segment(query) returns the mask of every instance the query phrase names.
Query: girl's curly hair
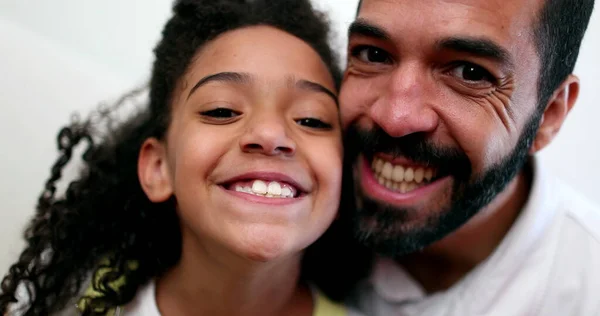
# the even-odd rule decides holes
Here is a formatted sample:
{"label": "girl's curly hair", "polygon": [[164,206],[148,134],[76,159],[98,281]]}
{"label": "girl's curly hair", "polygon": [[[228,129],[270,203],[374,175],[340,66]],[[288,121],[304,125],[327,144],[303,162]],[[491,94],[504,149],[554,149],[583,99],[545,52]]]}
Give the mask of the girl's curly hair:
{"label": "girl's curly hair", "polygon": [[[170,102],[175,86],[186,71],[198,50],[204,45],[224,32],[252,25],[267,25],[283,30],[305,41],[318,53],[332,74],[338,88],[341,80],[341,73],[335,56],[328,44],[329,28],[324,15],[315,11],[308,0],[180,0],[175,2],[172,17],[167,23],[162,33],[162,38],[155,49],[155,59],[149,87],[149,100],[144,107],[126,120],[119,122],[115,116],[116,108],[102,109],[84,121],[76,121],[60,130],[57,139],[60,155],[52,167],[50,176],[38,201],[36,213],[25,230],[26,247],[1,283],[0,314],[6,314],[11,304],[17,302],[18,291],[27,290],[28,296],[23,308],[23,315],[46,315],[60,311],[79,297],[83,286],[87,284],[91,272],[100,279],[92,283],[94,290],[101,293],[100,297],[87,296],[83,315],[100,315],[115,307],[125,305],[133,299],[139,287],[153,278],[159,276],[177,263],[181,252],[181,234],[173,199],[162,203],[151,203],[142,190],[137,175],[137,160],[141,145],[149,137],[163,138],[170,121]],[[338,221],[321,240],[309,249],[304,260],[303,277],[321,285],[322,290],[334,298],[341,298],[360,275],[356,273],[349,275],[348,262],[359,271],[364,271],[358,263],[360,258],[355,250],[350,259],[348,250],[355,246],[348,240],[342,221]],[[57,195],[57,183],[61,178],[64,167],[70,162],[77,146],[82,143],[86,145],[82,155],[83,167],[76,179],[69,183],[64,195]],[[115,104],[117,108],[144,91],[133,92]],[[124,276],[127,282],[117,288],[109,285]],[[111,267],[110,273],[97,273],[104,267]],[[99,123],[105,129],[102,134],[98,128]]]}

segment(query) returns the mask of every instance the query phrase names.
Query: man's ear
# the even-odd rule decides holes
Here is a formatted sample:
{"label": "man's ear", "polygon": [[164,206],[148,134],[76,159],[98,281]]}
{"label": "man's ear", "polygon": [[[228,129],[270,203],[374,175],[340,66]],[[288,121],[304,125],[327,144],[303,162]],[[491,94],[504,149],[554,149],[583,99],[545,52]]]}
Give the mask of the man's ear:
{"label": "man's ear", "polygon": [[549,100],[541,119],[540,125],[533,144],[530,150],[530,154],[532,155],[546,147],[554,138],[562,126],[568,114],[574,106],[579,94],[579,79],[573,75],[569,75],[567,78],[553,94]]}
{"label": "man's ear", "polygon": [[173,189],[171,183],[170,170],[167,162],[166,149],[163,143],[153,137],[145,141],[141,148],[138,159],[138,177],[142,188],[150,201],[157,203],[166,201],[173,195]]}

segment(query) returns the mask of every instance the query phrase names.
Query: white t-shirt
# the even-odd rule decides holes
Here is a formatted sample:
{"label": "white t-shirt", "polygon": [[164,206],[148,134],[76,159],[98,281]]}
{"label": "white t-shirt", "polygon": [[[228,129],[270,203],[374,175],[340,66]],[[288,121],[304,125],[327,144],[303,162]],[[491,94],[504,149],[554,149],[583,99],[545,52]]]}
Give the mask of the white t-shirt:
{"label": "white t-shirt", "polygon": [[[155,292],[155,282],[153,281],[139,290],[133,301],[117,312],[116,316],[161,316],[157,306]],[[322,295],[317,289],[310,287],[315,305],[314,316],[362,316],[361,313],[334,303]]]}
{"label": "white t-shirt", "polygon": [[121,314],[128,316],[161,316],[156,303],[155,290],[155,282],[151,281],[137,292],[135,299],[123,308]]}
{"label": "white t-shirt", "polygon": [[451,288],[443,292],[427,295],[421,286],[395,262],[385,259],[378,259],[370,278],[360,283],[355,296],[350,303],[367,315],[374,316],[472,316],[476,315],[503,316],[600,316],[600,210],[570,188],[545,173],[539,165],[539,161],[535,161],[533,185],[528,202],[515,223],[493,254]]}

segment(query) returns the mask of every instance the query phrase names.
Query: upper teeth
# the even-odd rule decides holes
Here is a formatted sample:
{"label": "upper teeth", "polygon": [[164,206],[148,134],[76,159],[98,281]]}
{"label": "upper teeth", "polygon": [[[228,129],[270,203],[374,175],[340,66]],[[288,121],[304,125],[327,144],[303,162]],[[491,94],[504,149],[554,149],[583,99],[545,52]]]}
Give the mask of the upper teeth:
{"label": "upper teeth", "polygon": [[426,168],[420,167],[419,168],[407,167],[400,165],[393,165],[389,162],[378,158],[374,158],[373,163],[373,168],[377,175],[381,176],[387,180],[391,180],[397,182],[403,182],[401,181],[421,183],[423,180],[430,181],[433,177],[434,170],[430,168]]}
{"label": "upper teeth", "polygon": [[291,188],[286,185],[275,181],[267,182],[260,180],[254,180],[251,186],[247,186],[235,185],[235,191],[258,195],[263,196],[277,198],[293,198],[294,194]]}
{"label": "upper teeth", "polygon": [[373,158],[372,168],[375,172],[375,176],[379,183],[393,190],[403,193],[411,191],[417,188],[424,182],[429,182],[434,176],[434,171],[432,168],[414,167],[399,165],[394,165],[390,162],[379,158]]}

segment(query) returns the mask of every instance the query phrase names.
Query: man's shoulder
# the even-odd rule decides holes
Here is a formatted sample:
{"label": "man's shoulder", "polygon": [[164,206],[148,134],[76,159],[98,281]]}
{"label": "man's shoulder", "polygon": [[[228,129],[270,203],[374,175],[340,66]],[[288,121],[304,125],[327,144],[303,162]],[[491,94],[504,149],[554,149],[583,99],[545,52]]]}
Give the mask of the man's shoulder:
{"label": "man's shoulder", "polygon": [[558,214],[563,220],[563,226],[561,230],[561,234],[576,234],[579,239],[588,239],[591,244],[600,247],[600,206],[593,202],[582,194],[564,182],[557,180],[554,189],[554,193],[560,198],[556,199]]}
{"label": "man's shoulder", "polygon": [[[552,267],[547,276],[546,292],[540,305],[542,309],[541,314],[569,315],[577,310],[581,312],[577,315],[596,315],[600,310],[600,302],[597,298],[597,294],[600,290],[600,272],[597,268],[600,264],[600,207],[584,196],[579,192],[563,182],[558,181],[554,188],[556,207],[558,217],[553,231],[556,235],[547,237],[556,241],[555,246],[550,249],[547,257]],[[556,301],[561,301],[560,305]]]}

